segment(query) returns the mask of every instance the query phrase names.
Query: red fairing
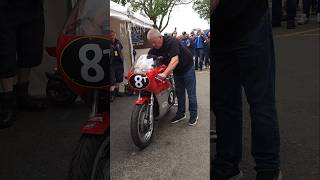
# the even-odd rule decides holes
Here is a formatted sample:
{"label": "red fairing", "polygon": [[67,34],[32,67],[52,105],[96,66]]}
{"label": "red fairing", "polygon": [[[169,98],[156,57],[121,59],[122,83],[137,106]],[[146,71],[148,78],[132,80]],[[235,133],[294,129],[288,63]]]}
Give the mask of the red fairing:
{"label": "red fairing", "polygon": [[[156,94],[158,94],[163,91],[169,88],[171,85],[170,81],[166,79],[166,80],[161,81],[161,80],[156,79],[156,76],[161,73],[166,69],[166,66],[162,66],[151,69],[148,72],[144,73],[148,78],[149,80],[149,85],[143,89],[138,89],[134,88],[129,82],[130,87],[135,90],[142,90],[155,93]],[[140,73],[129,72],[128,75],[128,79],[130,80],[132,75],[138,74],[142,74]]]}
{"label": "red fairing", "polygon": [[143,97],[139,98],[137,101],[136,100],[134,104],[138,105],[142,105],[149,102],[150,101],[150,97]]}
{"label": "red fairing", "polygon": [[97,116],[93,117],[86,121],[86,123],[82,126],[81,131],[81,133],[88,134],[92,134],[101,135],[105,133],[110,127],[110,116],[109,112],[105,112],[101,114],[97,114]]}

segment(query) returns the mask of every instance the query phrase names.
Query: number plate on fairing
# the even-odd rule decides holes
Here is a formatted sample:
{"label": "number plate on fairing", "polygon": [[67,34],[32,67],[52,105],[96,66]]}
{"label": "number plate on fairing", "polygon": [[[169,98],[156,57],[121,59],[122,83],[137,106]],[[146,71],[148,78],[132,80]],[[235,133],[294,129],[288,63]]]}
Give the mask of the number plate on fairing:
{"label": "number plate on fairing", "polygon": [[143,74],[135,74],[130,77],[129,82],[132,87],[136,89],[141,90],[145,88],[149,85],[149,80],[147,76]]}
{"label": "number plate on fairing", "polygon": [[75,40],[68,44],[64,49],[62,53],[61,60],[61,68],[63,72],[70,80],[79,85],[91,88],[98,88],[107,86],[109,83],[109,76],[110,42],[106,39],[99,37],[83,37]]}

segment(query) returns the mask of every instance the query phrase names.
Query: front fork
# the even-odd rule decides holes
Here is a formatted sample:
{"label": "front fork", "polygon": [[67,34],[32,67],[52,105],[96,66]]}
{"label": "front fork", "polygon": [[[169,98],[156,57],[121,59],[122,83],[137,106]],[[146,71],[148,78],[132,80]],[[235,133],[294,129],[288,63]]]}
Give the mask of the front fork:
{"label": "front fork", "polygon": [[154,117],[153,111],[154,105],[154,93],[150,93],[150,97],[144,97],[146,96],[142,97],[141,95],[142,91],[139,92],[138,100],[139,104],[143,104],[147,103],[148,107],[147,105],[147,113],[145,114],[144,121],[144,125],[148,124],[152,125],[153,121],[152,121]]}
{"label": "front fork", "polygon": [[109,129],[110,123],[110,115],[107,109],[107,107],[105,111],[101,112],[98,111],[99,105],[99,91],[97,90],[93,90],[93,100],[91,106],[91,112],[89,116],[89,118],[86,122],[81,128],[81,132],[84,134],[88,134],[103,135]]}

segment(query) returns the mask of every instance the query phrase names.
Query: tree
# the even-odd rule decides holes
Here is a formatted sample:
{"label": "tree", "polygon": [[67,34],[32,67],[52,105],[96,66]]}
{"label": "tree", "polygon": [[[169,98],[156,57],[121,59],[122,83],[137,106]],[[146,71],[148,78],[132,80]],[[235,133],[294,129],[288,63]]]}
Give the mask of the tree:
{"label": "tree", "polygon": [[194,0],[193,8],[200,16],[200,18],[202,18],[208,21],[210,21],[210,0]]}
{"label": "tree", "polygon": [[160,33],[161,32],[168,26],[170,20],[170,16],[173,8],[178,5],[191,3],[193,1],[191,0],[135,0],[131,1],[131,3],[133,10],[140,10],[144,12],[150,19],[153,23],[155,28],[159,29]]}
{"label": "tree", "polygon": [[124,6],[131,1],[129,0],[111,0],[113,1]]}

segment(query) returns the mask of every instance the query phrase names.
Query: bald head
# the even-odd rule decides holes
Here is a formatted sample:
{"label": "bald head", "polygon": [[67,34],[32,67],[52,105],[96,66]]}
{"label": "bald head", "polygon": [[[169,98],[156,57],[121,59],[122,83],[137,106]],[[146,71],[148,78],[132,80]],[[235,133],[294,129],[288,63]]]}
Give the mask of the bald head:
{"label": "bald head", "polygon": [[163,43],[163,38],[159,30],[157,29],[152,29],[148,31],[147,38],[150,43],[151,43],[154,48],[159,49],[162,47]]}

